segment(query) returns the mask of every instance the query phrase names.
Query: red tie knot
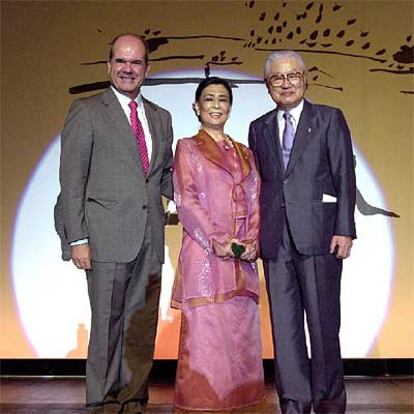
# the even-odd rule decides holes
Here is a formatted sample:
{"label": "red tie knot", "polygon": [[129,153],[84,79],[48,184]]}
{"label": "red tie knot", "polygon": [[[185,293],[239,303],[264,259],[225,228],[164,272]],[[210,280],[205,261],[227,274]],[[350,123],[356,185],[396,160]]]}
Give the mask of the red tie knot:
{"label": "red tie knot", "polygon": [[132,99],[128,105],[130,107],[131,111],[136,111],[137,107],[138,107],[138,103],[135,101],[133,100]]}

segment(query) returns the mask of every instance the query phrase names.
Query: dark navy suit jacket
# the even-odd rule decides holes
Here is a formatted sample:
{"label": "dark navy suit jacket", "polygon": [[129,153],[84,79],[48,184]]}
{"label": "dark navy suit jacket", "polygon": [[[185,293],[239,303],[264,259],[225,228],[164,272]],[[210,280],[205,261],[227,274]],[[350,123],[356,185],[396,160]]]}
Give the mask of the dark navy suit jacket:
{"label": "dark navy suit jacket", "polygon": [[351,138],[348,126],[342,113],[339,109],[323,105],[312,104],[305,100],[297,129],[289,163],[285,172],[282,158],[276,109],[251,122],[249,133],[249,145],[254,153],[257,165],[262,181],[260,200],[261,206],[261,227],[260,244],[261,258],[268,259],[276,257],[281,240],[284,223],[287,219],[294,243],[299,253],[307,255],[319,255],[328,254],[332,235],[339,235],[356,237],[354,218],[356,191],[354,164]]}

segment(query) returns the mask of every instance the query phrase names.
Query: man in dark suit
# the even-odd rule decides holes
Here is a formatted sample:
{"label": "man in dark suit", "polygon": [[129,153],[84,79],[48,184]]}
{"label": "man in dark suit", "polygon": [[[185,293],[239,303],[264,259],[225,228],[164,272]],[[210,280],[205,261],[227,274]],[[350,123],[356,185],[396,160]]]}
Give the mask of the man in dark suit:
{"label": "man in dark suit", "polygon": [[[306,68],[301,56],[294,52],[275,52],[268,57],[265,64],[265,80],[268,92],[278,107],[250,124],[249,143],[254,153],[262,181],[261,197],[261,250],[271,311],[275,356],[275,375],[282,413],[310,413],[312,405],[315,413],[345,413],[346,400],[339,340],[340,316],[340,284],[343,259],[349,256],[355,232],[354,215],[356,189],[351,138],[347,124],[341,111],[335,108],[311,103],[304,99],[307,82]],[[308,358],[304,328],[305,313],[310,339],[311,356]]]}
{"label": "man in dark suit", "polygon": [[70,257],[77,268],[86,270],[92,317],[86,376],[87,391],[86,402],[87,408],[94,412],[140,413],[148,400],[148,376],[152,365],[160,290],[161,268],[164,258],[164,214],[161,195],[172,198],[172,122],[168,112],[142,97],[140,89],[149,70],[147,45],[143,38],[134,34],[124,34],[115,38],[111,45],[107,66],[112,85],[101,94],[73,101],[62,132],[60,175],[61,192],[55,212],[57,216],[56,225],[70,247]]}

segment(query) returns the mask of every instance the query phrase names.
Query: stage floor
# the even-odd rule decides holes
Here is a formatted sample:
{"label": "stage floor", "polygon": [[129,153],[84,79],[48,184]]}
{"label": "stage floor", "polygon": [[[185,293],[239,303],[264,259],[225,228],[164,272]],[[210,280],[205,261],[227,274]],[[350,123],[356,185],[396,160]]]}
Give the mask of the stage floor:
{"label": "stage floor", "polygon": [[[37,377],[33,378],[0,378],[0,412],[6,414],[65,414],[86,413],[84,406],[85,383],[84,378],[64,378],[58,377],[48,378]],[[373,414],[378,413],[385,414],[414,413],[414,381],[412,377],[387,377],[383,378],[349,377],[345,379],[348,395],[348,406],[347,413]],[[172,403],[174,390],[174,383],[159,381],[152,383],[150,389],[150,403],[145,413],[152,414],[171,414],[175,413]],[[257,414],[279,414],[276,392],[271,382],[266,385],[266,400],[261,406],[248,409],[233,411],[232,414],[242,413]]]}

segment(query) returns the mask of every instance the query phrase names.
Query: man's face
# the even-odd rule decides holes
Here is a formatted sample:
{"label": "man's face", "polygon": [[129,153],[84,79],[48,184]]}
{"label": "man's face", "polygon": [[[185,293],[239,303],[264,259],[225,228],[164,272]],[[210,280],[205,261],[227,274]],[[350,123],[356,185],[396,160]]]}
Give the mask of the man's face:
{"label": "man's face", "polygon": [[138,95],[140,88],[144,81],[149,71],[149,66],[145,61],[145,45],[136,37],[127,35],[118,39],[113,46],[113,55],[111,60],[107,64],[109,76],[114,87],[120,92],[133,99]]}
{"label": "man's face", "polygon": [[[306,74],[303,70],[299,62],[294,57],[283,57],[272,63],[270,67],[270,72],[267,76],[266,80],[266,84],[269,93],[279,109],[287,111],[295,107],[300,103],[304,96],[307,84]],[[274,86],[276,82],[278,86]]]}

